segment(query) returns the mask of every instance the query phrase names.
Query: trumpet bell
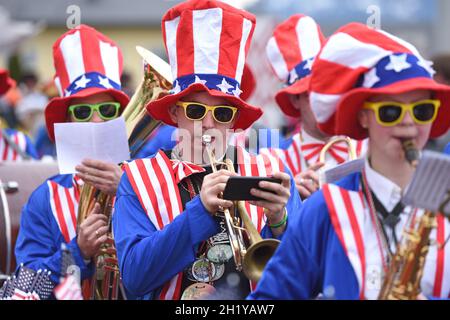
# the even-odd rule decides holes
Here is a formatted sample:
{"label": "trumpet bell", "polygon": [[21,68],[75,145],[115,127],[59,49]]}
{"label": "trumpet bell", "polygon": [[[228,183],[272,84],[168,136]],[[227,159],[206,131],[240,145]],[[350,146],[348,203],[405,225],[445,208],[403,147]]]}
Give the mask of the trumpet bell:
{"label": "trumpet bell", "polygon": [[281,241],[274,239],[265,239],[251,245],[247,250],[243,260],[243,270],[248,279],[254,282],[258,282],[260,279],[265,268],[267,263],[273,255]]}

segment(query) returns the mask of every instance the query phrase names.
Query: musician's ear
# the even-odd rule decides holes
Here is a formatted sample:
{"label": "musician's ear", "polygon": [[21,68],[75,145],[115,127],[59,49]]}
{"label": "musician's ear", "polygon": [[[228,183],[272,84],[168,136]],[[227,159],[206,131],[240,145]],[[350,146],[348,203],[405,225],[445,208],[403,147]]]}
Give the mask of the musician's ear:
{"label": "musician's ear", "polygon": [[358,120],[362,128],[367,129],[369,124],[369,119],[368,112],[369,110],[360,109],[358,113]]}
{"label": "musician's ear", "polygon": [[169,107],[169,114],[171,119],[174,123],[178,123],[178,118],[177,109],[178,109],[176,105],[173,105]]}

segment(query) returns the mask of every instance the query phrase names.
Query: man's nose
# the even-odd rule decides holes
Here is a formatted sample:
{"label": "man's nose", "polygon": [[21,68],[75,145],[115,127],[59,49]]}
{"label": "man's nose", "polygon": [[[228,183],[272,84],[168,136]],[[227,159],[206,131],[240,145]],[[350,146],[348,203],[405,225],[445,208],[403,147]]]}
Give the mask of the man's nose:
{"label": "man's nose", "polygon": [[95,111],[94,110],[93,115],[90,121],[91,122],[97,123],[104,122],[104,120],[99,116],[97,111]]}
{"label": "man's nose", "polygon": [[401,122],[402,125],[413,125],[415,123],[411,114],[412,110],[407,110]]}
{"label": "man's nose", "polygon": [[213,117],[212,112],[211,110],[208,110],[205,117],[202,121],[202,125],[204,129],[214,128],[215,124],[215,121]]}

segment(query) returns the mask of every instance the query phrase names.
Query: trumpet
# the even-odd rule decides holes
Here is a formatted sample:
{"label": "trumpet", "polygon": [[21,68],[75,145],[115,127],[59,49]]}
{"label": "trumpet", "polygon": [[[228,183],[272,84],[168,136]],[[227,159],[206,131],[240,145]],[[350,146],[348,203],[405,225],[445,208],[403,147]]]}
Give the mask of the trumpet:
{"label": "trumpet", "polygon": [[[336,144],[341,142],[345,142],[347,144],[348,150],[348,159],[349,161],[354,160],[357,158],[356,149],[354,144],[352,141],[352,139],[347,136],[336,136],[334,137],[328,141],[322,149],[319,155],[319,162],[320,162],[324,163],[326,154],[331,147]],[[325,170],[323,166],[319,171],[319,187],[321,188],[325,182]]]}
{"label": "trumpet", "polygon": [[[223,212],[228,235],[233,254],[236,270],[243,271],[247,278],[254,282],[258,282],[262,275],[264,269],[267,263],[274,253],[280,242],[279,240],[273,239],[262,239],[262,238],[253,224],[245,207],[244,201],[236,201],[233,208],[237,209],[237,214],[232,214],[229,209],[224,208]],[[217,171],[217,165],[221,165],[231,172],[235,172],[233,163],[229,158],[222,162],[216,161],[214,153],[211,149],[211,136],[207,135],[202,135],[202,142],[206,149],[209,161],[213,172]]]}

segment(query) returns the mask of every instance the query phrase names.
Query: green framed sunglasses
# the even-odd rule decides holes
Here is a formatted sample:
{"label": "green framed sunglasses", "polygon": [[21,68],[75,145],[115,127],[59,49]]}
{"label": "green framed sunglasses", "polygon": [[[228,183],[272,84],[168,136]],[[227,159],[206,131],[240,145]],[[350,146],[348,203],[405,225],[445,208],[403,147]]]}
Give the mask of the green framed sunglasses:
{"label": "green framed sunglasses", "polygon": [[69,106],[68,111],[73,116],[76,121],[83,122],[89,121],[92,117],[95,110],[100,118],[104,120],[110,120],[116,118],[119,114],[120,106],[121,106],[119,102],[102,102],[95,104],[90,104],[86,103],[73,105]]}

